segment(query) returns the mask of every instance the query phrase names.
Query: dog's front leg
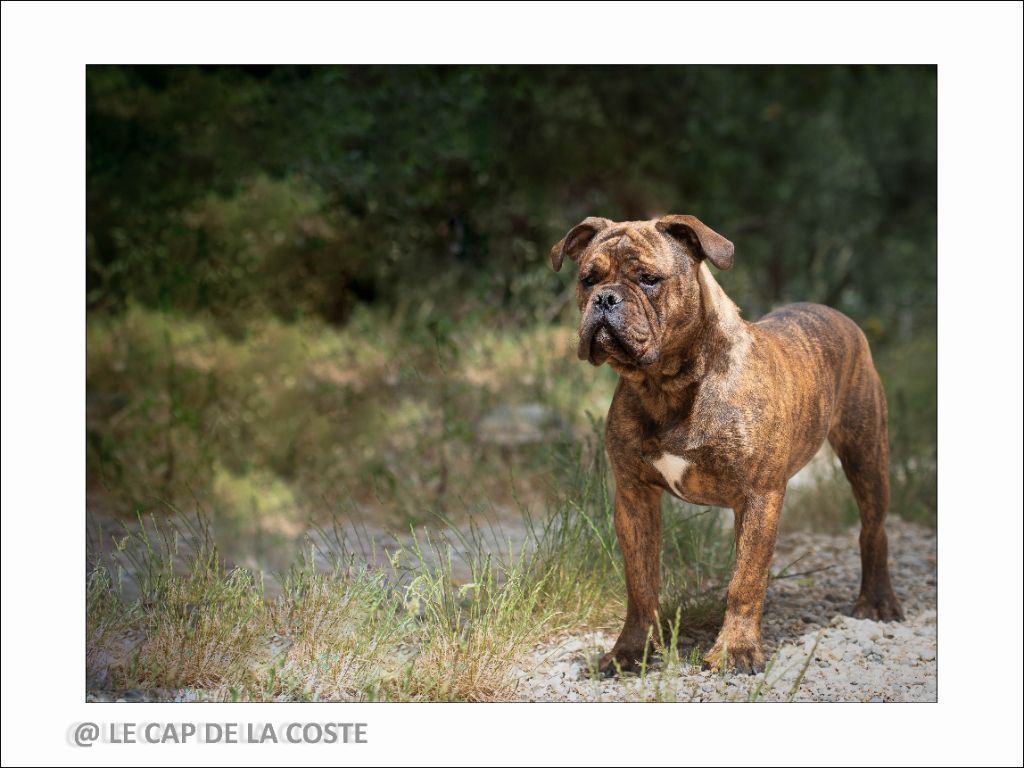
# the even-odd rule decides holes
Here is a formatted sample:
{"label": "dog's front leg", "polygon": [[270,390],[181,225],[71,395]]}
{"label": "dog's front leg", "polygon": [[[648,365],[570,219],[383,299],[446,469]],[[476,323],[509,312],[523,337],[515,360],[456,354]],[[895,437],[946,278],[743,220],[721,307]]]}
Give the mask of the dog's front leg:
{"label": "dog's front leg", "polygon": [[732,577],[728,588],[724,624],[713,647],[704,658],[705,662],[715,668],[735,668],[741,672],[757,672],[765,666],[761,637],[761,618],[784,493],[784,489],[777,492],[749,496],[736,510],[736,560]]}
{"label": "dog's front leg", "polygon": [[624,626],[612,650],[600,657],[599,671],[605,675],[615,674],[620,669],[625,671],[637,668],[645,657],[645,648],[649,659],[651,649],[648,644],[656,630],[655,626],[659,601],[661,530],[661,489],[653,486],[627,483],[618,478],[615,498],[614,521],[618,543],[623,556],[627,595],[627,612]]}

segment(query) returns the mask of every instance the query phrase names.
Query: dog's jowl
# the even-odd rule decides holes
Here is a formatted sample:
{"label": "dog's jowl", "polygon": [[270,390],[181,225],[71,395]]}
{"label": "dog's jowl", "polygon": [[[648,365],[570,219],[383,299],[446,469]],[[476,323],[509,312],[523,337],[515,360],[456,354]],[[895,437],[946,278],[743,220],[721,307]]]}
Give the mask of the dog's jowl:
{"label": "dog's jowl", "polygon": [[552,266],[558,271],[566,257],[578,262],[577,302],[581,311],[578,356],[597,366],[607,362],[620,376],[608,416],[605,440],[616,483],[614,522],[625,565],[627,612],[621,636],[599,664],[604,673],[635,667],[656,631],[661,533],[661,496],[665,490],[692,503],[733,508],[735,515],[736,561],[728,588],[724,624],[705,660],[709,665],[748,671],[763,667],[761,616],[786,483],[828,440],[839,457],[860,509],[862,582],[852,615],[887,620],[903,617],[889,578],[885,520],[889,498],[886,400],[864,335],[852,320],[828,307],[806,303],[785,306],[752,323],[744,320],[714,278],[708,264],[723,270],[733,266],[733,244],[692,216],[670,215],[653,221],[618,222],[588,217],[551,249]]}

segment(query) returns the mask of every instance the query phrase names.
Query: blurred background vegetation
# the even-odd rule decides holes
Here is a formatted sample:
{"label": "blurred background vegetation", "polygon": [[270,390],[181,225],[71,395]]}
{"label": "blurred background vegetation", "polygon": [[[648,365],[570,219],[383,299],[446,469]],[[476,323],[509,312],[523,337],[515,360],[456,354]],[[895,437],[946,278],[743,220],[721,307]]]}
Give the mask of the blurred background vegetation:
{"label": "blurred background vegetation", "polygon": [[[936,441],[936,73],[934,67],[361,66],[341,67],[102,67],[87,69],[87,405],[88,507],[93,518],[114,519],[144,510],[201,506],[255,559],[337,512],[385,528],[424,522],[437,512],[456,519],[543,506],[557,491],[565,458],[587,443],[610,402],[615,376],[574,360],[573,269],[553,274],[545,256],[550,246],[585,215],[637,220],[667,213],[693,213],[736,243],[736,267],[717,276],[749,320],[794,299],[828,303],[851,315],[869,335],[890,399],[894,515],[934,522]],[[841,526],[857,519],[849,490],[837,481],[790,499],[790,525]]]}

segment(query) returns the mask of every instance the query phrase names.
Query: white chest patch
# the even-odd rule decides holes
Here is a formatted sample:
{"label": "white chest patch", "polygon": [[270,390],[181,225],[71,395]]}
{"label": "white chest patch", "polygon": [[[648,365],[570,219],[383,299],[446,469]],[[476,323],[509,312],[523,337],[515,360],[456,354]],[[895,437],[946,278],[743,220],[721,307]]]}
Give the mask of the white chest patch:
{"label": "white chest patch", "polygon": [[659,471],[669,486],[677,493],[681,493],[683,489],[683,481],[690,466],[691,462],[681,456],[665,453],[651,463]]}

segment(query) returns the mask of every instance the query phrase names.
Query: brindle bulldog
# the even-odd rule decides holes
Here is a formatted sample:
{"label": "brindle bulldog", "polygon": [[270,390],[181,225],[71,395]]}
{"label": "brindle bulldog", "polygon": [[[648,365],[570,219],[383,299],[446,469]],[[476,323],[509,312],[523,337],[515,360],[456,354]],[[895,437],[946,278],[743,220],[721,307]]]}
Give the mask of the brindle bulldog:
{"label": "brindle bulldog", "polygon": [[890,582],[884,524],[889,500],[886,400],[865,336],[852,320],[827,306],[805,303],[784,306],[753,323],[745,321],[711,274],[707,262],[722,270],[733,266],[734,245],[691,215],[669,215],[656,220],[623,222],[591,217],[574,227],[550,252],[552,267],[559,271],[565,257],[580,262],[576,296],[582,314],[577,356],[597,366],[607,362],[620,376],[608,415],[605,442],[615,479],[614,523],[625,566],[627,610],[624,626],[612,650],[599,660],[604,674],[635,668],[657,631],[661,532],[661,498],[664,490],[695,504],[728,507],[734,509],[736,562],[728,588],[724,624],[705,661],[710,666],[749,672],[763,668],[761,618],[782,503],[788,480],[816,454],[826,438],[838,454],[860,510],[861,588],[852,616],[884,620],[902,619],[902,610]]}

